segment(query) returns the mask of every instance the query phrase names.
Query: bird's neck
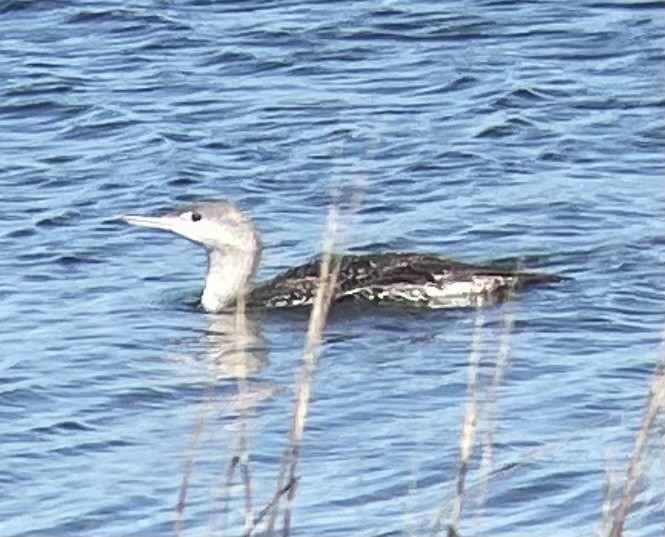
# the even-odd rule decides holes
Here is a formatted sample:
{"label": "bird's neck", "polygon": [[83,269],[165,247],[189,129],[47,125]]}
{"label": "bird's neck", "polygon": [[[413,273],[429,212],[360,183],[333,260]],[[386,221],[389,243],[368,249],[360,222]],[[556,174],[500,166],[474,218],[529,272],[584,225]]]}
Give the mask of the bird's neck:
{"label": "bird's neck", "polygon": [[208,254],[208,267],[203,294],[201,300],[202,305],[205,310],[211,312],[217,312],[226,307],[231,305],[237,300],[238,296],[248,291],[251,280],[257,268],[260,256],[260,250],[258,245],[252,245],[246,249],[230,248],[222,250],[211,250]]}

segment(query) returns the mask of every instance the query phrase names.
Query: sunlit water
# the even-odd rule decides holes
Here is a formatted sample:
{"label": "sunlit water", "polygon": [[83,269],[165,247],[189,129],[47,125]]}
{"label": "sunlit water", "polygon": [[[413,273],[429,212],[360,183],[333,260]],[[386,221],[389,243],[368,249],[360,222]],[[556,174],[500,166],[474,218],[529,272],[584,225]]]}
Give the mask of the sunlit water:
{"label": "sunlit water", "polygon": [[[361,209],[343,225],[345,245],[357,251],[396,249],[435,252],[473,261],[516,256],[528,267],[571,275],[574,281],[521,294],[503,307],[438,311],[347,308],[335,311],[325,330],[302,448],[292,530],[296,535],[395,534],[429,531],[441,505],[451,499],[472,340],[480,354],[480,446],[489,423],[494,427],[491,477],[479,469],[482,449],[473,451],[461,534],[582,535],[599,530],[606,469],[618,480],[632,449],[658,353],[663,316],[663,14],[660,2],[453,1],[315,2],[42,2],[19,0],[0,3],[0,273],[0,535],[150,535],[171,533],[186,461],[194,460],[185,511],[184,534],[240,533],[244,508],[240,477],[225,487],[225,471],[246,430],[255,513],[271,496],[290,418],[307,314],[274,312],[249,319],[247,327],[254,351],[248,364],[229,364],[229,319],[207,315],[192,306],[201,287],[205,257],[195,246],[163,233],[129,228],[112,219],[119,212],[145,212],[200,197],[232,199],[256,217],[265,241],[261,278],[307,258],[319,248],[326,204],[336,190],[359,193]],[[663,445],[654,434],[627,528],[637,535],[663,534]],[[500,348],[511,350],[495,406],[487,403]],[[193,456],[187,454],[200,422],[204,430]]]}

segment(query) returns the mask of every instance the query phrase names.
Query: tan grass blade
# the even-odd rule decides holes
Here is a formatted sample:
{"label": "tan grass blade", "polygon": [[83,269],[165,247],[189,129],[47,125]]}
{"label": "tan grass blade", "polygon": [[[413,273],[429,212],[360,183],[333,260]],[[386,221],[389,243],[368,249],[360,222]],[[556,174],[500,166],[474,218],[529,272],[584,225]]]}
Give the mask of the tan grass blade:
{"label": "tan grass blade", "polygon": [[332,250],[337,234],[337,224],[338,214],[336,205],[332,205],[327,216],[320,271],[320,280],[311,311],[302,359],[302,363],[296,388],[296,395],[290,428],[277,479],[275,492],[267,507],[262,510],[245,533],[246,537],[251,535],[263,518],[267,516],[267,533],[272,535],[279,512],[280,504],[285,496],[282,533],[286,535],[289,531],[292,504],[297,488],[297,480],[296,476],[302,438],[304,431],[311,391],[311,385],[322,334],[336,285],[339,269],[339,264],[332,255]]}

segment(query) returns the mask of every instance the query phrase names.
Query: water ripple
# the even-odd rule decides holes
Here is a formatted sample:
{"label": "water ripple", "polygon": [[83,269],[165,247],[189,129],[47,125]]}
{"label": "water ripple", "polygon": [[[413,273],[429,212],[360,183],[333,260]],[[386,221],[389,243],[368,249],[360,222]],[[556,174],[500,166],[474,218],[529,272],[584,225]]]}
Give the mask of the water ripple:
{"label": "water ripple", "polygon": [[[307,318],[306,312],[269,312],[252,321],[254,343],[243,386],[223,321],[202,314],[195,304],[205,266],[205,253],[168,235],[126,228],[112,217],[132,211],[147,212],[197,198],[231,198],[256,218],[265,245],[260,278],[310,257],[319,249],[325,208],[335,191],[358,190],[361,203],[356,215],[344,221],[346,247],[357,252],[396,249],[432,252],[472,260],[495,260],[574,276],[573,282],[520,294],[505,308],[487,308],[480,341],[480,388],[491,385],[507,313],[512,316],[511,357],[492,412],[482,406],[479,424],[496,424],[492,474],[486,483],[478,472],[481,453],[473,453],[461,533],[551,535],[563,532],[592,533],[599,527],[605,468],[624,467],[632,447],[661,340],[663,301],[663,21],[660,2],[516,3],[512,0],[392,3],[252,1],[234,5],[206,0],[125,4],[17,1],[1,2],[0,64],[6,75],[0,83],[0,177],[1,361],[0,479],[7,491],[0,508],[0,533],[18,535],[79,533],[158,534],[171,532],[178,489],[196,425],[204,424],[188,493],[185,533],[239,530],[244,508],[240,483],[233,482],[225,509],[220,484],[241,432],[246,430],[257,509],[270,498],[292,406],[293,389]],[[292,531],[303,534],[428,534],[441,498],[451,498],[476,312],[466,310],[438,312],[350,306],[333,311],[323,342],[302,449]],[[651,451],[627,531],[643,535],[662,535],[662,465]],[[40,505],[38,520],[25,516]],[[484,494],[482,509],[471,500]]]}

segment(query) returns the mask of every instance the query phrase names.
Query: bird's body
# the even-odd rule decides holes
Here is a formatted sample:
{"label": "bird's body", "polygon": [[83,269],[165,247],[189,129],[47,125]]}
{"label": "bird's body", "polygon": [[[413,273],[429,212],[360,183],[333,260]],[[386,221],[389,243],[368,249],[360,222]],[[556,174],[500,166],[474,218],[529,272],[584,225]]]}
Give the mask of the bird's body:
{"label": "bird's body", "polygon": [[[562,277],[538,273],[517,271],[513,268],[465,263],[427,254],[411,253],[373,253],[361,255],[345,255],[332,258],[339,264],[339,272],[333,295],[333,301],[363,301],[377,303],[404,303],[426,307],[470,306],[481,302],[493,302],[504,298],[514,290],[525,285],[559,281]],[[306,264],[286,270],[272,279],[251,289],[248,295],[248,303],[256,306],[271,307],[287,307],[311,304],[319,283],[320,259],[314,259]]]}
{"label": "bird's body", "polygon": [[[225,201],[208,201],[196,203],[158,217],[122,216],[130,224],[169,230],[204,246],[208,252],[208,269],[201,304],[206,311],[215,312],[233,305],[241,294],[246,296],[246,303],[253,307],[291,307],[309,305],[313,300],[320,281],[320,260],[316,259],[297,267],[286,270],[267,282],[255,285],[251,282],[260,261],[261,245],[258,231],[248,216],[232,204]],[[338,267],[338,275],[332,299],[336,301],[354,300],[378,303],[405,303],[430,307],[467,306],[502,300],[515,289],[532,284],[556,282],[565,279],[559,276],[519,270],[501,265],[464,263],[432,255],[413,253],[369,253],[371,254],[333,256],[333,261]]]}

